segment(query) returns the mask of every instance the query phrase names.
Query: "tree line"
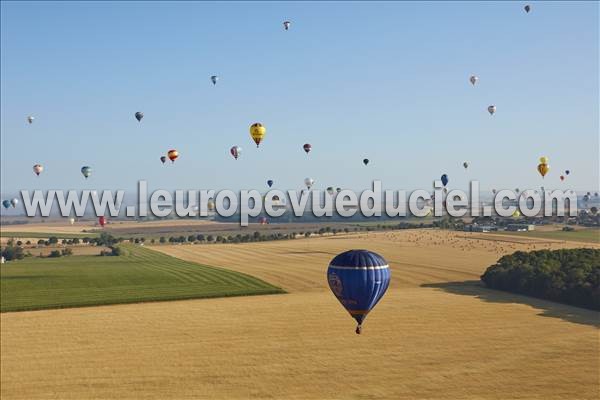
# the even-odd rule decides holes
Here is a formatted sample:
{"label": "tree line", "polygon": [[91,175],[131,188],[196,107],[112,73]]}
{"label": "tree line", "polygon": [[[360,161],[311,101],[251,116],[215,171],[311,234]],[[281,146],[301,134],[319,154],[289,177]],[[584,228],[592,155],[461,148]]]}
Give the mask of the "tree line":
{"label": "tree line", "polygon": [[600,249],[580,249],[544,250],[528,252],[519,251],[511,255],[504,256],[486,270],[480,279],[490,288],[504,290],[600,311]]}

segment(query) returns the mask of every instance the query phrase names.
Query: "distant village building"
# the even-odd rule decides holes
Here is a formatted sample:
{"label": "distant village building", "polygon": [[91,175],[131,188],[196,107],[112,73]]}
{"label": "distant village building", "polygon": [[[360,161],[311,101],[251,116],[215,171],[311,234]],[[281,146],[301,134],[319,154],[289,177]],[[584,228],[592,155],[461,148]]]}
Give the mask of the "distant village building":
{"label": "distant village building", "polygon": [[535,230],[535,225],[529,224],[510,224],[506,226],[506,231],[520,232],[531,231]]}
{"label": "distant village building", "polygon": [[497,231],[498,229],[496,226],[492,225],[481,225],[471,224],[473,225],[469,225],[465,226],[464,231],[475,232],[488,232]]}

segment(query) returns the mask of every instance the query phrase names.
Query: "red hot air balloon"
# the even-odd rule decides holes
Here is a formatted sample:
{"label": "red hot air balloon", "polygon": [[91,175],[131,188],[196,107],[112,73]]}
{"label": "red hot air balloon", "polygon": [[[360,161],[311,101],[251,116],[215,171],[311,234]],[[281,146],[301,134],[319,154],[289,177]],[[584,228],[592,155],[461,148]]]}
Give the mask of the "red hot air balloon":
{"label": "red hot air balloon", "polygon": [[106,223],[106,218],[104,216],[100,216],[98,219],[98,222],[101,227],[104,227]]}

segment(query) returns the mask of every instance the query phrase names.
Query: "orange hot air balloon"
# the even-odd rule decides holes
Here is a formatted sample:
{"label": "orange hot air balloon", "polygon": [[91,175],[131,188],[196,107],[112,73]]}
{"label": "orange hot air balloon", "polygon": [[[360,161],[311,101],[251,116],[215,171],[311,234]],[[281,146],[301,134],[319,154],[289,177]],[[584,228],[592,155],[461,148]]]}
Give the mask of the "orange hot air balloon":
{"label": "orange hot air balloon", "polygon": [[104,227],[106,223],[106,218],[104,216],[100,216],[98,219],[98,222],[101,227]]}
{"label": "orange hot air balloon", "polygon": [[169,159],[173,162],[179,157],[179,154],[177,150],[173,149],[172,149],[168,151],[167,155]]}
{"label": "orange hot air balloon", "polygon": [[550,169],[550,168],[549,164],[545,163],[540,163],[537,168],[538,171],[541,175],[543,178],[547,174]]}

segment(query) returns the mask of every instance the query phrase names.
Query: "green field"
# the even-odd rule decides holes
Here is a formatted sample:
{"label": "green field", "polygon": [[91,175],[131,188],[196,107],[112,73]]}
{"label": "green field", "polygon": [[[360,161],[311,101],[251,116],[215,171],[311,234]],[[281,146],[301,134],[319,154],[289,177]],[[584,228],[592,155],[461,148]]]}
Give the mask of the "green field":
{"label": "green field", "polygon": [[91,238],[99,236],[99,233],[54,233],[32,232],[0,232],[0,237],[11,238],[34,238],[47,239],[50,237],[55,237],[59,239],[65,239],[82,238],[86,237]]}
{"label": "green field", "polygon": [[600,243],[600,229],[595,229],[592,228],[588,229],[580,229],[573,231],[541,231],[519,232],[494,232],[494,234],[502,234],[514,236],[520,236],[538,238],[584,242],[591,243]]}
{"label": "green field", "polygon": [[183,261],[148,249],[131,245],[122,246],[126,254],[118,257],[84,256],[73,256],[57,258],[29,259],[3,264],[0,268],[0,312],[17,311],[153,301],[266,294],[284,293],[281,289],[244,274]]}

